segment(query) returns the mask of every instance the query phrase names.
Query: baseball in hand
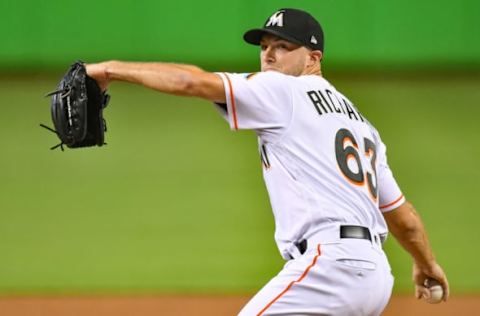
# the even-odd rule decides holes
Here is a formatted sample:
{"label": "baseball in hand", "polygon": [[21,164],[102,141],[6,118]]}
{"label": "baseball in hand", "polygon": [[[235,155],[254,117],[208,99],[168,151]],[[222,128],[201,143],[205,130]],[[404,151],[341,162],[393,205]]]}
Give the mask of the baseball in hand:
{"label": "baseball in hand", "polygon": [[424,285],[429,289],[430,293],[430,297],[426,299],[427,302],[431,304],[435,304],[440,303],[443,297],[443,289],[439,282],[437,280],[429,278],[425,280]]}

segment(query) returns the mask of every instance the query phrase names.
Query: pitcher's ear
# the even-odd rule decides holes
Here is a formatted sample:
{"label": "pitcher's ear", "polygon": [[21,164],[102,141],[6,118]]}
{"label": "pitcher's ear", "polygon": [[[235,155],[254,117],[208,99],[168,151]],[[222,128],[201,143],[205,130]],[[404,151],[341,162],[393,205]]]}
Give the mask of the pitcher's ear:
{"label": "pitcher's ear", "polygon": [[322,51],[318,50],[314,50],[310,52],[310,55],[312,59],[316,62],[316,61],[320,62],[322,60],[323,56],[323,55]]}

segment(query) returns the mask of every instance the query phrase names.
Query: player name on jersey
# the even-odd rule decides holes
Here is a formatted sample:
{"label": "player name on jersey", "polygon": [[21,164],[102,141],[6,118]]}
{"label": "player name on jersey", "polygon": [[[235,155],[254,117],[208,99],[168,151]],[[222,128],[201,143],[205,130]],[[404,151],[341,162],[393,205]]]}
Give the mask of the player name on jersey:
{"label": "player name on jersey", "polygon": [[[361,114],[344,98],[336,94],[329,89],[325,89],[323,92],[320,90],[315,90],[307,91],[307,95],[312,102],[318,113],[320,115],[331,113],[337,113],[347,115],[350,119],[364,122],[365,121]],[[341,103],[340,98],[342,101]]]}

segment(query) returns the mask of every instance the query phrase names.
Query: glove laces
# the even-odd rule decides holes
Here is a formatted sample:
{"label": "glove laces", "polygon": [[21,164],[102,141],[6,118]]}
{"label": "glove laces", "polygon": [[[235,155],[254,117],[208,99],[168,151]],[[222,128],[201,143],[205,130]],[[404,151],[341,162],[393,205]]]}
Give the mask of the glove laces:
{"label": "glove laces", "polygon": [[[45,95],[45,97],[47,97],[58,94],[61,94],[61,98],[67,97],[71,94],[72,90],[71,86],[67,86],[62,89],[56,90]],[[58,136],[59,136],[58,132],[54,129],[43,124],[40,124],[40,126],[54,133]],[[58,144],[50,148],[50,150],[53,150],[60,147],[61,151],[65,151],[64,150],[63,144],[64,145],[63,141]]]}

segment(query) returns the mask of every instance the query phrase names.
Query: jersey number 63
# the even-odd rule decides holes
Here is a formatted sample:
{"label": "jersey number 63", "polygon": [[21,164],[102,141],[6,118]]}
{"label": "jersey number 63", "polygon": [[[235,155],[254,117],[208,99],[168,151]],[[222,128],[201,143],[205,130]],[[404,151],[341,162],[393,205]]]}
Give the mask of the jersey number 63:
{"label": "jersey number 63", "polygon": [[[364,151],[360,150],[357,142],[353,134],[347,129],[341,129],[336,133],[335,140],[335,151],[337,163],[344,176],[352,183],[359,186],[367,185],[371,197],[376,201],[378,195],[376,171],[376,147],[374,142],[367,138],[363,138],[364,146]],[[366,158],[370,160],[371,166],[371,171],[365,171],[359,154],[363,154]]]}

